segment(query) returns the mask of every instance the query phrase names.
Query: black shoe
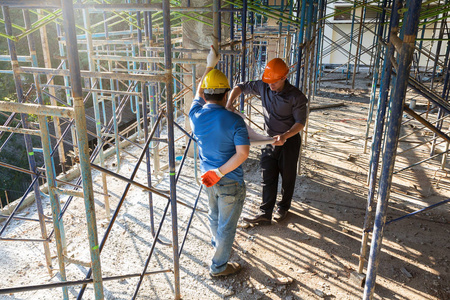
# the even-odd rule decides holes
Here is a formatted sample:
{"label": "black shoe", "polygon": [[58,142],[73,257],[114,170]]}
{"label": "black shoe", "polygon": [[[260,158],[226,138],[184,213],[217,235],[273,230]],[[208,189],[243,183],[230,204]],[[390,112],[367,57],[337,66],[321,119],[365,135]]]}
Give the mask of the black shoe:
{"label": "black shoe", "polygon": [[241,269],[242,268],[240,264],[235,262],[228,262],[227,265],[226,269],[223,271],[215,274],[211,273],[210,274],[211,277],[217,277],[226,276],[238,273]]}
{"label": "black shoe", "polygon": [[284,210],[280,208],[278,208],[275,213],[273,219],[277,222],[279,222],[286,218],[287,214],[287,211]]}
{"label": "black shoe", "polygon": [[253,223],[251,224],[258,223],[269,223],[271,222],[271,218],[267,216],[267,214],[261,212],[259,213],[253,217],[249,217],[249,218],[244,217],[243,220],[249,223]]}

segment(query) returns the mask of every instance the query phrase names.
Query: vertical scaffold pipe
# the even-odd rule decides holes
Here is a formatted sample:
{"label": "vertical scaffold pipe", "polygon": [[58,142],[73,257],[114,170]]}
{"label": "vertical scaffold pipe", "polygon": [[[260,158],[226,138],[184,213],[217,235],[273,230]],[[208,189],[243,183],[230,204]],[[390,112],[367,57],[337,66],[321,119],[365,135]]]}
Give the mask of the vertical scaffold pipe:
{"label": "vertical scaffold pipe", "polygon": [[86,122],[85,110],[83,101],[82,86],[76,36],[73,4],[72,0],[61,0],[65,33],[70,77],[72,90],[74,114],[75,114],[75,122],[79,152],[79,156],[85,207],[89,242],[95,294],[95,299],[104,299],[99,247],[98,241],[93,190],[92,178],[89,157],[89,152]]}
{"label": "vertical scaffold pipe", "polygon": [[166,82],[166,100],[167,116],[168,138],[169,169],[170,181],[170,195],[172,214],[172,236],[173,258],[174,284],[174,299],[181,299],[180,287],[179,260],[178,226],[177,222],[176,181],[175,158],[174,122],[173,109],[173,99],[172,72],[171,41],[170,8],[170,0],[164,0],[162,4],[163,11],[164,43],[164,53],[167,79]]}
{"label": "vertical scaffold pipe", "polygon": [[[152,107],[155,101],[150,101],[150,96],[153,100],[153,87],[149,85],[142,84],[141,90],[142,98],[143,127],[144,135],[144,140],[147,141],[149,134],[148,129],[150,125],[149,120],[151,121],[151,124],[155,124],[156,120],[154,120],[154,112],[156,111],[156,107]],[[144,25],[145,29],[144,33],[146,38],[147,46],[151,46],[150,45],[152,38],[152,25],[152,19],[151,12],[146,11],[148,12],[144,12]],[[150,222],[150,230],[153,237],[155,237],[154,207],[153,206],[153,193],[148,193],[149,212]],[[150,150],[148,147],[145,151],[146,162],[147,178],[147,182],[148,186],[152,186],[152,176],[151,157]],[[149,70],[152,68],[152,64],[147,64],[145,69]],[[150,53],[147,51],[146,56]],[[147,0],[147,4],[151,1]],[[150,113],[148,112],[150,107]]]}
{"label": "vertical scaffold pipe", "polygon": [[[88,63],[89,70],[93,72],[95,71],[95,62],[92,56],[94,55],[94,49],[91,31],[91,27],[89,11],[87,9],[83,9],[83,15],[84,25],[87,30],[86,34]],[[101,137],[102,135],[102,126],[101,122],[99,101],[97,92],[92,92],[93,105],[97,138],[97,145],[102,145],[103,142]],[[110,208],[108,192],[108,188],[106,174],[102,172],[102,187],[104,195],[104,199],[106,216],[108,221],[110,220]],[[100,166],[105,168],[105,160],[103,148],[104,147],[100,147],[99,152]],[[90,80],[91,88],[95,83],[95,78],[91,78]]]}
{"label": "vertical scaffold pipe", "polygon": [[[138,37],[137,55],[140,57],[144,56],[143,55],[143,48],[144,44],[143,43],[142,27],[141,12],[137,10],[136,14],[137,22],[137,39]],[[135,96],[135,102],[137,127],[138,139],[141,139],[142,135],[141,128],[141,115],[139,101],[139,96]],[[144,63],[141,62],[139,65],[139,70],[143,71],[144,67]],[[140,85],[141,85],[141,89],[144,88],[141,84],[136,84],[136,91],[138,91]],[[137,3],[141,2],[138,0],[136,0],[136,4]],[[130,102],[132,106],[133,105],[131,100]],[[144,21],[145,19],[145,12],[144,15]],[[135,52],[133,52],[134,56]]]}
{"label": "vertical scaffold pipe", "polygon": [[[148,112],[149,102],[149,98],[148,96],[149,92],[149,88],[143,84],[141,94],[142,92],[142,101],[143,123],[144,138],[147,142],[149,135],[148,129],[149,127],[149,123],[148,121],[150,116]],[[153,193],[148,193],[149,207],[150,223],[151,227],[150,230],[153,237],[155,237],[154,209],[153,200]],[[151,157],[149,148],[146,148],[145,151],[146,162],[147,178],[147,183],[149,187],[152,186],[152,178]]]}
{"label": "vertical scaffold pipe", "polygon": [[[44,64],[45,68],[52,68],[51,56],[50,51],[46,26],[42,26],[39,31],[40,33],[42,48],[42,53],[44,60]],[[66,173],[66,165],[65,167],[66,161],[65,152],[63,143],[59,143],[58,150],[58,154],[60,162],[59,161],[63,173]],[[60,124],[60,119],[57,117],[53,117],[53,125],[57,141],[61,139],[62,132]],[[48,87],[48,90],[51,95],[56,95],[56,89],[53,87]],[[52,75],[46,75],[48,83],[53,86],[53,80]],[[50,96],[50,101],[51,105],[57,105],[57,100]],[[39,14],[43,14],[42,10],[37,10]]]}
{"label": "vertical scaffold pipe", "polygon": [[[41,140],[48,184],[49,190],[49,197],[52,204],[52,212],[53,222],[55,225],[60,223],[58,220],[58,215],[60,211],[59,199],[52,188],[56,187],[56,176],[51,158],[50,149],[51,149],[50,136],[45,116],[38,116],[41,135]],[[59,226],[55,226],[54,230],[58,253],[58,259],[60,270],[61,277],[62,281],[66,281],[66,274],[65,270],[64,257],[62,253],[62,247],[60,239],[58,237],[60,229]],[[67,287],[63,287],[63,296],[65,300],[69,299]]]}
{"label": "vertical scaffold pipe", "polygon": [[[39,189],[38,184],[33,184],[35,194],[35,198],[42,238],[45,240],[47,239],[47,231],[45,223],[43,208]],[[27,36],[30,55],[32,59],[32,67],[38,67],[38,63],[37,59],[35,43],[34,39],[34,35],[35,34],[31,33]],[[43,243],[46,260],[47,268],[50,275],[52,275],[52,264],[50,250],[48,241],[44,241]],[[34,79],[38,98],[38,104],[44,104],[40,84],[39,76],[34,75]],[[24,19],[27,30],[31,29],[32,26],[28,9],[23,11]],[[29,155],[29,161],[31,158],[30,168],[33,172],[37,172],[34,156]],[[55,131],[56,135],[59,132]],[[32,176],[33,179],[36,176]]]}
{"label": "vertical scaffold pipe", "polygon": [[[315,43],[317,43],[316,34],[316,29],[318,9],[318,3],[314,0],[310,0],[308,10],[308,18],[307,33],[306,35],[308,43],[307,52],[307,58],[305,61],[305,63],[307,74],[304,75],[307,81],[303,90],[307,96],[309,100],[307,104],[307,112],[309,112],[310,105],[314,97],[313,88],[313,84],[315,73],[316,60],[315,57]],[[301,157],[302,147],[306,146],[307,142],[307,133],[309,125],[307,121],[303,130],[303,143],[301,143],[300,154],[299,158],[298,167],[301,165]],[[300,173],[300,170],[297,172]]]}
{"label": "vertical scaffold pipe", "polygon": [[[369,187],[367,200],[365,217],[362,236],[358,273],[362,274],[363,270],[367,249],[367,244],[369,232],[368,229],[371,228],[373,206],[373,202],[376,186],[376,180],[378,172],[379,162],[386,111],[390,83],[392,70],[392,60],[388,58],[393,57],[395,50],[393,43],[388,43],[388,47],[385,55],[384,66],[380,88],[380,94],[378,98],[377,111],[377,115],[374,127],[374,134],[372,142],[371,158],[369,166]],[[400,1],[396,1],[393,6],[390,21],[390,27],[389,32],[398,32],[399,17],[398,10],[400,7]]]}
{"label": "vertical scaffold pipe", "polygon": [[363,0],[363,2],[361,8],[360,23],[359,21],[358,38],[357,45],[353,69],[352,80],[352,89],[354,89],[356,77],[357,69],[358,69],[360,52],[362,46],[363,30],[362,31],[364,24],[365,12],[366,0]]}
{"label": "vertical scaffold pipe", "polygon": [[[149,93],[149,97],[150,117],[152,126],[157,123],[158,101],[157,94],[158,96],[158,86],[153,84],[148,86]],[[153,165],[153,172],[160,172],[159,142],[155,142],[157,143],[152,143]],[[153,46],[154,41],[153,30],[153,17],[152,12],[148,12],[148,37],[147,37],[149,47]],[[153,71],[157,70],[156,63],[151,63],[147,65],[148,70]],[[158,126],[155,132],[155,137],[160,137],[160,130]],[[151,217],[152,227],[152,235],[155,236],[154,227],[153,217]],[[147,56],[151,56],[155,53],[152,51],[147,52]],[[147,4],[150,4],[151,0],[146,0]],[[151,215],[153,209],[151,205]],[[151,196],[150,193],[149,200]]]}
{"label": "vertical scaffold pipe", "polygon": [[[199,167],[198,162],[198,149],[197,144],[198,143],[194,142],[194,177],[196,180],[197,184],[201,185],[201,183],[199,180],[198,171]],[[193,64],[192,67],[192,78],[193,94],[195,95],[197,91],[196,88],[196,64]]]}
{"label": "vertical scaffold pipe", "polygon": [[376,280],[376,275],[382,243],[384,227],[386,222],[386,214],[391,186],[400,129],[404,103],[412,59],[415,47],[415,41],[418,29],[421,1],[414,1],[408,1],[408,10],[406,14],[406,20],[403,22],[404,26],[404,33],[403,42],[400,53],[396,83],[392,98],[390,109],[391,113],[387,134],[387,139],[383,159],[383,165],[380,178],[379,192],[373,235],[369,260],[367,276],[365,285],[363,299],[367,300],[373,298]]}
{"label": "vertical scaffold pipe", "polygon": [[355,20],[356,8],[356,2],[354,2],[353,7],[352,20],[350,32],[349,45],[349,54],[347,64],[346,75],[345,73],[346,79],[346,84],[348,84],[348,80],[350,67],[351,56],[353,41],[353,36]]}
{"label": "vertical scaffold pipe", "polygon": [[323,32],[324,22],[323,18],[325,10],[325,8],[327,0],[319,0],[318,15],[317,24],[317,28],[316,51],[315,71],[314,73],[315,78],[314,82],[313,95],[315,95],[319,84],[321,68],[321,57],[322,59],[321,50],[323,37],[322,39]]}
{"label": "vertical scaffold pipe", "polygon": [[[60,23],[56,23],[56,30],[58,38],[58,42],[59,54],[61,58],[62,68],[62,69],[66,70],[68,66],[65,57],[67,56],[65,52],[64,47],[63,41],[64,37],[61,31],[61,27]],[[69,81],[69,77],[67,76],[63,76],[64,81],[65,91],[66,100],[69,105],[73,105],[72,101],[71,92]],[[79,149],[77,145],[75,129],[74,126],[70,126],[71,135],[73,146],[73,150],[75,154],[75,156],[78,156],[78,153]],[[73,159],[71,162],[73,166]]]}
{"label": "vertical scaffold pipe", "polygon": [[[311,31],[311,35],[310,39],[311,43],[309,48],[310,50],[310,67],[309,78],[308,97],[309,101],[308,102],[308,112],[310,103],[314,101],[315,91],[314,91],[316,71],[317,71],[317,62],[316,58],[318,55],[316,51],[319,39],[317,38],[318,30],[318,15],[319,7],[317,1],[313,1],[312,22]],[[304,129],[306,133],[308,128],[308,124],[307,123]],[[305,145],[306,143],[307,135],[305,135]]]}
{"label": "vertical scaffold pipe", "polygon": [[306,9],[306,1],[301,1],[302,6],[301,7],[301,12],[299,16],[300,0],[298,5],[297,12],[297,20],[300,15],[300,27],[298,37],[298,52],[297,63],[296,78],[295,85],[298,89],[303,84],[300,82],[300,78],[302,67],[302,60],[301,62],[303,48],[304,30],[305,19]]}
{"label": "vertical scaffold pipe", "polygon": [[[234,6],[231,2],[230,5],[230,31],[230,50],[233,51],[234,49],[234,37],[235,39],[234,32],[234,14],[233,10]],[[234,77],[234,55],[232,54],[228,57],[230,57],[229,69],[229,73],[227,74],[230,82],[230,86],[233,87],[234,85],[233,79]]]}
{"label": "vertical scaffold pipe", "polygon": [[[304,80],[305,76],[306,63],[307,59],[305,54],[305,59],[302,68],[302,54],[304,46],[303,39],[304,41],[304,32],[305,32],[304,28],[305,24],[306,8],[306,1],[302,1],[302,4],[300,18],[300,26],[298,40],[298,53],[297,64],[296,81],[295,86],[300,89],[303,87]],[[301,162],[302,148],[304,147],[304,143],[301,143],[301,145],[299,153],[299,157],[297,165],[297,174],[300,175],[301,171]],[[301,134],[301,138],[305,137],[304,136],[303,131]],[[298,9],[297,11],[297,18],[298,16]],[[301,81],[299,80],[301,76]],[[298,4],[298,8],[300,7]]]}
{"label": "vertical scaffold pipe", "polygon": [[318,70],[316,76],[316,83],[315,92],[316,94],[316,89],[320,88],[321,79],[323,71],[322,72],[323,64],[323,49],[325,33],[325,22],[324,15],[326,11],[328,0],[323,0],[321,6],[321,10],[319,18],[319,31],[318,44],[318,48],[317,53],[321,53],[318,57],[317,62],[318,66]]}
{"label": "vertical scaffold pipe", "polygon": [[[248,61],[249,67],[248,78],[255,78],[255,57],[254,36],[254,20],[255,20],[254,16],[254,12],[250,12],[249,16],[250,26],[250,39],[251,39],[248,53]],[[252,103],[248,102],[247,109],[247,115],[251,125],[251,104]]]}
{"label": "vertical scaffold pipe", "polygon": [[[311,44],[314,39],[315,31],[313,31],[317,18],[317,9],[315,9],[316,3],[312,0],[308,0],[307,21],[305,37],[306,35],[306,48],[304,64],[302,79],[302,85],[301,90],[306,94],[308,99],[311,99],[311,89],[312,79],[314,74],[311,74],[314,68],[314,63],[315,61],[313,51],[314,53],[314,45]],[[297,174],[300,175],[301,171],[302,155],[303,149],[307,142],[307,138],[308,122],[307,122],[301,134],[302,141],[299,152],[299,156],[297,164]],[[307,106],[307,110],[309,113],[309,108],[311,101],[308,101]]]}
{"label": "vertical scaffold pipe", "polygon": [[[434,90],[433,89],[434,83],[436,76],[436,72],[440,59],[440,54],[442,45],[442,41],[444,36],[444,28],[447,28],[446,23],[447,25],[447,19],[448,13],[444,11],[443,16],[444,20],[443,18],[441,21],[439,36],[437,45],[435,54],[436,53],[434,61],[433,71],[431,79],[431,85],[430,89]],[[443,109],[439,107],[437,118],[438,120],[435,126],[440,130],[442,128],[443,120],[441,120],[444,114]],[[436,137],[438,136],[434,132],[432,144],[430,152],[430,156],[433,156],[435,153],[436,144],[437,140]],[[444,2],[447,4],[448,0]]]}
{"label": "vertical scaffold pipe", "polygon": [[374,37],[376,52],[376,56],[374,65],[371,95],[367,120],[365,137],[363,153],[366,153],[367,149],[368,137],[370,129],[370,125],[372,121],[373,109],[376,96],[377,87],[379,75],[379,68],[381,57],[382,47],[381,49],[382,43],[378,40],[382,39],[384,31],[384,21],[386,17],[387,4],[387,0],[382,0],[384,1],[378,5],[382,10],[382,12],[377,25],[378,27],[377,33]]}
{"label": "vertical scaffold pipe", "polygon": [[[450,68],[450,64],[449,64],[446,70],[446,74],[443,87],[442,97],[444,101],[448,102],[449,92]],[[447,142],[441,162],[441,168],[444,169],[448,154],[447,153],[447,152],[449,148],[449,143]],[[449,58],[450,50],[450,42],[448,42],[447,45],[446,57],[445,59],[448,64],[450,61],[448,58]]]}
{"label": "vertical scaffold pipe", "polygon": [[[222,37],[222,32],[221,28],[222,20],[222,13],[220,11],[221,7],[221,3],[220,1],[216,1],[218,2],[217,7],[218,13],[217,17],[219,26],[218,27],[218,31],[217,35],[218,45],[221,45]],[[219,49],[220,48],[216,49],[219,50]]]}
{"label": "vertical scaffold pipe", "polygon": [[[289,21],[286,29],[287,35],[286,39],[285,58],[285,62],[290,66],[293,59],[292,54],[291,48],[292,40],[292,36],[290,32],[291,30],[291,26]],[[294,1],[291,1],[288,3],[289,7],[289,16],[292,16],[293,14],[293,9]]]}
{"label": "vertical scaffold pipe", "polygon": [[220,30],[219,13],[219,0],[214,0],[213,3],[213,45],[215,50],[219,53],[219,34]]}
{"label": "vertical scaffold pipe", "polygon": [[308,88],[310,84],[309,77],[311,62],[311,52],[312,34],[312,30],[314,25],[313,21],[314,5],[314,0],[307,0],[308,4],[306,15],[306,27],[305,31],[306,47],[304,65],[302,79],[302,84],[301,89],[305,95],[309,96],[310,91]]}
{"label": "vertical scaffold pipe", "polygon": [[[52,216],[54,228],[57,251],[59,268],[62,281],[66,281],[66,275],[63,255],[64,247],[64,230],[63,223],[58,221],[58,215],[60,211],[60,204],[55,194],[49,191],[49,195],[52,211]],[[21,78],[17,70],[19,66],[18,61],[15,44],[12,40],[8,39],[8,48],[10,55],[14,80],[18,101],[18,102],[23,103],[25,99],[24,98]],[[28,160],[30,168],[33,172],[36,172],[36,165],[31,138],[27,135],[24,135],[25,144],[28,156]],[[7,35],[12,35],[12,25],[8,7],[2,5],[2,10],[5,26],[5,31]],[[38,198],[40,192],[36,176],[33,176],[33,186],[35,194]],[[50,185],[54,176],[52,177],[51,172],[53,172],[53,166],[47,171],[47,178]],[[22,127],[28,128],[27,123],[28,124],[25,114],[21,114]],[[63,287],[63,295],[64,299],[68,299],[68,291],[67,287]]]}
{"label": "vertical scaffold pipe", "polygon": [[[283,57],[283,54],[281,53],[281,49],[282,31],[282,25],[283,27],[282,19],[284,7],[284,0],[281,0],[280,7],[280,17],[278,20],[278,34],[277,45],[276,56],[279,57]],[[285,51],[286,51],[286,49],[282,49]],[[288,63],[288,61],[285,62]],[[285,48],[284,46],[283,48]]]}
{"label": "vertical scaffold pipe", "polygon": [[[242,26],[241,35],[242,41],[241,64],[240,69],[241,67],[241,82],[244,82],[246,79],[246,46],[247,40],[246,42],[247,24],[247,0],[243,0],[243,5],[241,15],[242,13]],[[240,107],[239,112],[244,113],[244,102],[245,97],[243,93],[242,93],[240,97]]]}

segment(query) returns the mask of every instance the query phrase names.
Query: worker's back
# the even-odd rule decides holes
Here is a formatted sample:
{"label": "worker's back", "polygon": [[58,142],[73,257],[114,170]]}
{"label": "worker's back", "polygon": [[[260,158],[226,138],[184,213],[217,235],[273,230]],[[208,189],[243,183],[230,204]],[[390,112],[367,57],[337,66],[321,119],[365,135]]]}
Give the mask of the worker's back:
{"label": "worker's back", "polygon": [[[193,132],[198,141],[199,149],[199,154],[201,161],[201,168],[202,172],[217,168],[221,166],[229,160],[236,152],[235,145],[249,145],[248,133],[243,119],[238,115],[227,110],[221,105],[209,103],[202,106],[203,99],[195,99],[191,109],[189,115]],[[226,175],[227,177],[242,183],[243,177],[243,171],[241,166]]]}

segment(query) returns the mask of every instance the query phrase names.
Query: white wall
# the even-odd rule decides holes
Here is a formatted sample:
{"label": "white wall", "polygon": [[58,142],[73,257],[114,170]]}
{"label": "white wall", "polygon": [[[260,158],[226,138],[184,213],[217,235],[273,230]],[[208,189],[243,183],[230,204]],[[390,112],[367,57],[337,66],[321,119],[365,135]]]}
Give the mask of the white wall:
{"label": "white wall", "polygon": [[[324,55],[322,59],[323,64],[330,64],[334,65],[347,64],[349,55],[346,53],[350,48],[350,42],[340,43],[339,44],[343,49],[339,50],[339,47],[334,46],[335,49],[329,54],[326,53],[331,44],[325,37],[323,45],[323,51]],[[325,25],[324,31],[324,35],[337,43],[342,39],[342,35],[334,28],[338,28],[349,35],[351,31],[351,16],[352,12],[350,12],[350,20],[335,20],[334,17],[330,17],[325,21],[329,23],[329,25]],[[353,32],[354,30],[353,38],[354,42],[351,48],[352,55],[355,55],[357,49],[356,44],[358,40],[359,20],[361,13],[361,8],[356,8],[356,17]],[[363,30],[362,45],[370,50],[374,42],[374,34],[365,28]],[[434,53],[437,51],[437,41],[423,41],[422,49],[430,51]],[[326,11],[326,15],[331,15],[335,13],[335,6],[349,6],[349,4],[344,2],[337,2],[332,4],[327,5]],[[422,54],[420,57],[420,66],[424,69],[427,65],[429,70],[435,64],[428,57]],[[369,65],[371,62],[371,52],[360,55],[361,61],[361,67],[365,64]],[[424,38],[428,39],[433,38],[434,25],[428,25],[424,33]],[[440,54],[444,56],[447,46],[447,42],[442,42]],[[370,25],[370,21],[366,20],[365,26],[370,26],[371,30],[375,32],[375,24]],[[439,36],[439,30],[440,26],[438,24],[434,36],[437,40]],[[419,27],[418,39],[422,36],[423,27]],[[417,41],[415,46],[419,47],[421,41]],[[354,57],[350,63],[350,64],[354,64]],[[432,56],[434,59],[434,54]]]}

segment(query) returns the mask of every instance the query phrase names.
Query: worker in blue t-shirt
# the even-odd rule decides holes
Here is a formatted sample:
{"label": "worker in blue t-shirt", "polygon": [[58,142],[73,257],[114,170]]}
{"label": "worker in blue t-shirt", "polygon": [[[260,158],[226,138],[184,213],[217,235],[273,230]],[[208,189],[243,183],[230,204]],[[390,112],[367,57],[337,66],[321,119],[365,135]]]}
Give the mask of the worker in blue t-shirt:
{"label": "worker in blue t-shirt", "polygon": [[[304,128],[307,118],[307,98],[299,89],[289,83],[287,79],[289,68],[281,58],[274,58],[267,64],[261,80],[238,83],[231,92],[226,106],[228,110],[234,111],[233,102],[241,93],[245,94],[260,95],[262,104],[266,133],[273,138],[273,143],[265,145],[262,149],[260,162],[262,173],[262,202],[259,213],[252,217],[243,219],[250,223],[270,223],[272,218],[279,223],[286,217],[290,208],[296,180],[296,170],[301,142],[300,131]],[[282,199],[276,203],[279,175],[282,179],[281,189]],[[273,214],[273,212],[276,204],[277,208]]]}
{"label": "worker in blue t-shirt", "polygon": [[207,67],[200,83],[194,100],[190,110],[189,115],[192,131],[198,142],[199,153],[202,176],[202,182],[205,186],[209,201],[209,209],[208,216],[212,238],[212,244],[215,250],[210,267],[210,275],[214,277],[228,275],[237,273],[242,267],[236,262],[228,262],[235,236],[238,221],[243,207],[246,191],[241,164],[246,160],[249,154],[250,141],[244,120],[238,115],[227,110],[225,106],[230,88],[227,78],[221,71],[214,69],[219,58],[212,46],[207,59]]}

